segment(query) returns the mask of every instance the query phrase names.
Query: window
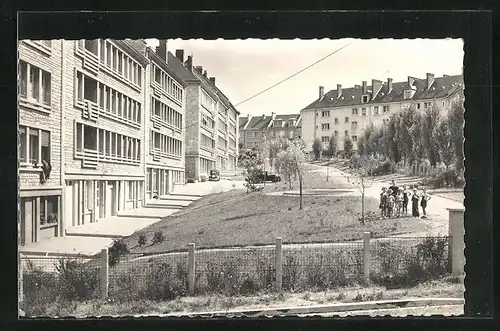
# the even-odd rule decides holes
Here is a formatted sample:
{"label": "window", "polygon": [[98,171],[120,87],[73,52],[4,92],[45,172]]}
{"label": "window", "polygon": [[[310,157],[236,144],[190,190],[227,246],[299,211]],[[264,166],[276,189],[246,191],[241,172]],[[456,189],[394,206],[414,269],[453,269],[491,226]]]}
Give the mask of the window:
{"label": "window", "polygon": [[[163,90],[177,101],[182,103],[183,99],[183,91],[181,86],[169,75],[156,65],[153,65],[154,69],[154,79],[156,83],[160,85]],[[141,80],[141,72],[140,67],[135,65],[129,69],[133,72],[135,81],[140,82]],[[202,106],[204,98],[202,93]]]}
{"label": "window", "polygon": [[324,130],[329,130],[330,128],[330,124],[328,123],[325,123],[321,124],[321,129]]}
{"label": "window", "polygon": [[405,101],[407,99],[411,99],[413,96],[413,90],[405,90],[404,93],[404,97]]}
{"label": "window", "polygon": [[362,108],[362,113],[361,111],[362,116],[366,116],[367,114],[366,108]]}
{"label": "window", "polygon": [[358,109],[357,108],[353,108],[352,111],[352,115],[358,115]]}
{"label": "window", "polygon": [[20,69],[19,96],[31,102],[50,106],[51,102],[51,74],[48,72],[22,61],[20,63]]}
{"label": "window", "polygon": [[425,102],[424,105],[424,109],[430,108],[431,107],[431,103],[429,102]]}
{"label": "window", "polygon": [[329,142],[330,137],[328,136],[322,136],[321,139],[322,142],[325,143]]}
{"label": "window", "polygon": [[389,106],[387,105],[385,106],[383,106],[383,113],[385,113],[389,112]]}
{"label": "window", "polygon": [[379,108],[380,107],[376,106],[374,108],[374,115],[379,115]]}
{"label": "window", "polygon": [[86,40],[84,41],[85,45],[85,49],[89,51],[93,54],[97,56],[98,54],[98,40],[96,39],[94,40]]}
{"label": "window", "polygon": [[336,118],[334,120],[335,125],[338,125],[339,124],[339,120],[340,119]]}
{"label": "window", "polygon": [[128,199],[130,200],[134,200],[135,198],[135,187],[136,182],[134,181],[128,181]]}
{"label": "window", "polygon": [[349,123],[349,117],[345,117],[345,123]]}
{"label": "window", "polygon": [[89,100],[95,103],[97,102],[97,81],[88,77],[84,76],[84,99]]}
{"label": "window", "polygon": [[50,146],[50,134],[48,131],[22,126],[19,127],[20,151],[20,162],[25,163],[29,163],[33,165],[40,165],[42,161],[46,161],[50,163],[51,159]]}
{"label": "window", "polygon": [[330,115],[330,111],[322,111],[322,117],[329,117]]}
{"label": "window", "polygon": [[420,109],[421,105],[420,103],[417,103],[415,104],[417,109]]}
{"label": "window", "polygon": [[353,142],[357,142],[357,136],[352,136],[352,140]]}
{"label": "window", "polygon": [[363,95],[362,98],[362,103],[366,103],[369,102],[369,96],[367,95]]}
{"label": "window", "polygon": [[58,222],[58,196],[41,196],[40,199],[40,225],[45,225],[54,224]]}
{"label": "window", "polygon": [[357,123],[358,125],[357,121],[353,121],[352,123],[351,121],[351,128],[352,130],[356,130],[357,128]]}
{"label": "window", "polygon": [[97,128],[89,126],[84,126],[84,133],[83,145],[84,149],[97,150]]}
{"label": "window", "polygon": [[345,136],[349,136],[349,133],[346,129],[345,134]]}

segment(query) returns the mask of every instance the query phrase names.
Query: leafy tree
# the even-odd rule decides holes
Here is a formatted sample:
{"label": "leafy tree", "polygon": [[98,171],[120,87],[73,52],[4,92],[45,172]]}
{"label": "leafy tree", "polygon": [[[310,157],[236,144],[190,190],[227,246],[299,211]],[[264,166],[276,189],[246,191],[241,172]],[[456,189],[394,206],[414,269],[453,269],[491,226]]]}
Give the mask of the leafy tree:
{"label": "leafy tree", "polygon": [[459,100],[453,103],[450,111],[447,117],[448,124],[450,131],[455,157],[455,166],[457,171],[461,171],[465,168],[463,163],[464,153],[464,113],[463,100],[461,97]]}
{"label": "leafy tree", "polygon": [[452,164],[454,160],[455,152],[453,146],[452,138],[448,122],[447,120],[443,120],[433,129],[432,136],[435,142],[440,159],[447,167]]}
{"label": "leafy tree", "polygon": [[337,154],[338,144],[338,140],[336,136],[334,135],[332,135],[329,141],[329,143],[325,153],[328,158],[330,158],[336,155]]}
{"label": "leafy tree", "polygon": [[439,108],[435,104],[431,108],[427,108],[424,112],[421,119],[421,143],[424,154],[429,161],[431,166],[436,166],[439,161],[439,151],[435,137],[433,135],[433,130],[439,125],[440,119],[440,112]]}
{"label": "leafy tree", "polygon": [[320,158],[320,157],[323,147],[322,141],[318,138],[316,138],[313,143],[312,148],[313,153],[316,161],[317,160]]}
{"label": "leafy tree", "polygon": [[365,198],[366,188],[371,185],[370,175],[375,167],[377,167],[377,163],[375,159],[371,157],[362,156],[358,158],[359,166],[353,168],[352,173],[349,175],[347,177],[348,182],[356,186],[359,190],[361,194],[361,214],[360,221],[363,226],[365,223]]}
{"label": "leafy tree", "polygon": [[352,140],[348,137],[345,137],[344,140],[344,153],[347,155],[345,156],[349,158],[352,156],[353,152],[353,144]]}
{"label": "leafy tree", "polygon": [[259,153],[258,149],[255,148],[251,149],[247,149],[244,154],[239,155],[239,165],[245,169],[246,177],[246,181],[245,185],[247,188],[247,194],[249,189],[254,190],[255,188],[254,183],[258,181],[263,172],[263,160],[260,153]]}
{"label": "leafy tree", "polygon": [[303,193],[302,195],[303,182],[304,166],[306,158],[305,157],[305,149],[298,143],[291,143],[286,150],[279,152],[277,157],[276,164],[280,174],[287,178],[289,184],[289,188],[292,189],[291,182],[292,177],[297,177],[299,181],[299,198],[300,196],[299,205],[299,209],[301,210],[303,206]]}

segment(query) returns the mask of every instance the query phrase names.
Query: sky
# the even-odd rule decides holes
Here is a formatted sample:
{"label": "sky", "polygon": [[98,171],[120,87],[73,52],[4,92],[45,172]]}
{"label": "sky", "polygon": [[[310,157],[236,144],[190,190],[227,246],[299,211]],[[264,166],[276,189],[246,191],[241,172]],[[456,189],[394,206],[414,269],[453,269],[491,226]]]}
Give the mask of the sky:
{"label": "sky", "polygon": [[[172,39],[167,42],[167,49],[174,54],[176,49],[184,49],[185,59],[189,55],[193,55],[193,66],[203,66],[209,77],[215,77],[217,86],[231,101],[242,116],[250,115],[257,116],[274,113],[279,114],[288,114],[297,113],[318,98],[320,86],[324,86],[325,92],[336,89],[337,84],[341,84],[344,88],[361,85],[364,79],[371,85],[371,79],[386,80],[393,77],[394,82],[406,81],[408,76],[425,78],[427,73],[433,73],[437,77],[461,74],[463,65],[463,41],[459,39],[364,39],[348,39],[332,40],[328,39],[300,40],[258,39],[232,40]],[[239,103],[264,90],[348,44],[348,46],[290,79],[262,94],[239,105]],[[156,39],[147,39],[148,44],[155,46],[159,43]]]}

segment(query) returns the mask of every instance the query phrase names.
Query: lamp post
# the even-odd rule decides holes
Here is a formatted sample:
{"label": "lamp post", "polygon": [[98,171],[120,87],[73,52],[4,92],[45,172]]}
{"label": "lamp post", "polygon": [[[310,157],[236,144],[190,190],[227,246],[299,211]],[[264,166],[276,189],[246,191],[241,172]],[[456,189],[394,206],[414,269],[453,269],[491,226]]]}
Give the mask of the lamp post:
{"label": "lamp post", "polygon": [[326,167],[327,167],[327,173],[326,180],[328,183],[329,175],[329,159],[328,159]]}

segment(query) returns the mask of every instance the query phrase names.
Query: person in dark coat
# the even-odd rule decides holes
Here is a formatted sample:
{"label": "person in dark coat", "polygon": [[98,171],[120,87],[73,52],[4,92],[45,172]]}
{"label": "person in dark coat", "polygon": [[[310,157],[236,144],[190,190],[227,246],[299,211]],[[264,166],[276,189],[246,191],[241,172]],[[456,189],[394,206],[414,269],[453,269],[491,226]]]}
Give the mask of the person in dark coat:
{"label": "person in dark coat", "polygon": [[411,192],[408,189],[406,185],[405,184],[403,191],[403,211],[402,213],[404,216],[408,216],[408,209],[409,197],[411,196]]}
{"label": "person in dark coat", "polygon": [[412,216],[415,217],[419,217],[419,203],[420,197],[419,197],[417,189],[414,189],[413,192],[411,199],[412,201]]}
{"label": "person in dark coat", "polygon": [[427,193],[427,189],[425,187],[423,190],[422,198],[420,204],[420,205],[422,208],[423,214],[422,218],[426,218],[427,217],[426,210],[427,206],[427,202],[431,199],[430,195]]}
{"label": "person in dark coat", "polygon": [[391,185],[388,189],[392,191],[392,195],[395,197],[396,197],[399,191],[399,187],[396,185],[395,180],[393,180],[391,181]]}

